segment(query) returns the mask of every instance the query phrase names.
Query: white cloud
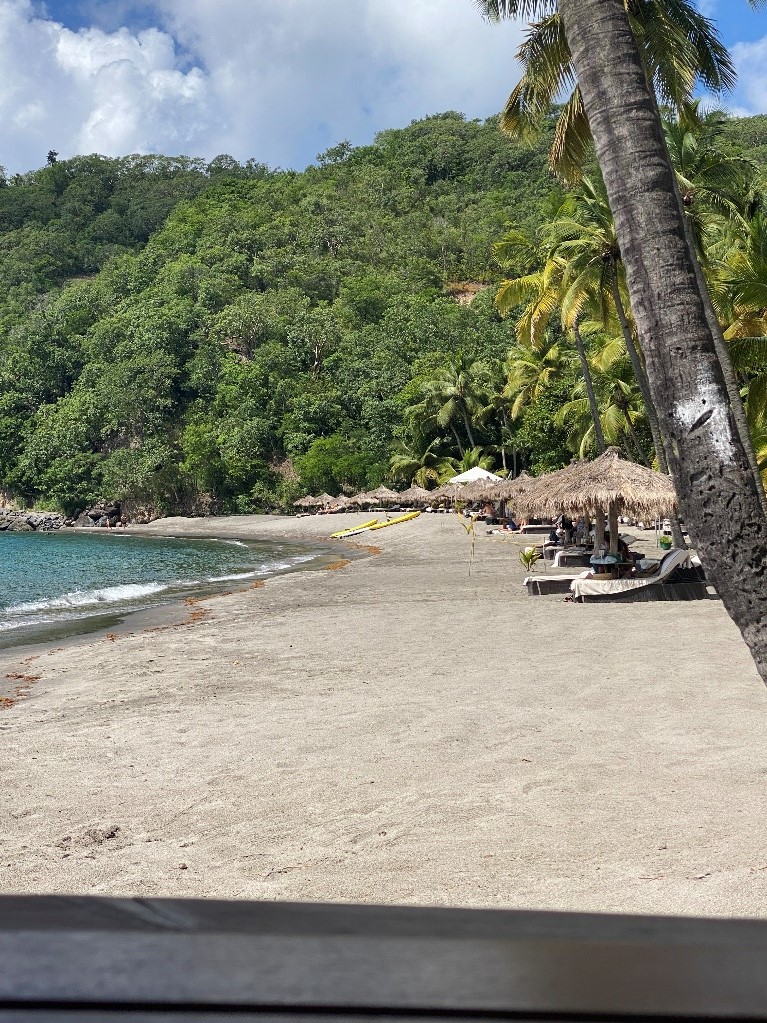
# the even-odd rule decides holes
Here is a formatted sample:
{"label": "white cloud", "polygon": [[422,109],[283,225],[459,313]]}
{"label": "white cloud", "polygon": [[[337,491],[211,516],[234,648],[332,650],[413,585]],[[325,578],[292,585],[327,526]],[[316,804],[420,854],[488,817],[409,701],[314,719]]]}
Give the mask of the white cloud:
{"label": "white cloud", "polygon": [[[31,0],[0,0],[0,162],[15,171],[41,165],[50,147],[64,156],[95,151],[113,155],[146,150],[211,157],[222,152],[284,166],[303,166],[321,150],[347,137],[357,145],[369,141],[375,132],[444,109],[460,109],[470,117],[485,117],[500,109],[518,74],[513,56],[523,32],[520,24],[487,25],[469,0],[212,0],[143,0],[143,7],[154,11],[156,27],[137,32],[124,28],[109,33],[95,26],[75,33],[51,19],[35,17]],[[100,0],[117,11],[122,0]]]}
{"label": "white cloud", "polygon": [[370,140],[375,131],[446,109],[457,109],[472,117],[486,117],[501,108],[517,76],[513,55],[521,38],[521,26],[509,23],[494,27],[482,21],[470,0],[294,0],[217,0],[164,0],[157,8],[164,24],[188,51],[197,55],[210,74],[212,88],[221,107],[228,112],[228,124],[217,134],[215,148],[285,166],[301,166],[320,150],[346,137],[356,144]]}
{"label": "white cloud", "polygon": [[11,171],[25,170],[42,164],[49,149],[54,148],[64,157],[81,153],[100,152],[113,155],[141,151],[183,151],[203,145],[213,123],[219,119],[211,105],[205,76],[198,68],[183,72],[177,68],[173,37],[154,28],[133,35],[126,28],[109,34],[93,28],[75,33],[52,20],[35,18],[30,0],[0,0],[0,161]]}
{"label": "white cloud", "polygon": [[738,85],[731,102],[726,105],[741,116],[767,112],[767,35],[761,39],[753,42],[736,43],[731,52],[738,74]]}

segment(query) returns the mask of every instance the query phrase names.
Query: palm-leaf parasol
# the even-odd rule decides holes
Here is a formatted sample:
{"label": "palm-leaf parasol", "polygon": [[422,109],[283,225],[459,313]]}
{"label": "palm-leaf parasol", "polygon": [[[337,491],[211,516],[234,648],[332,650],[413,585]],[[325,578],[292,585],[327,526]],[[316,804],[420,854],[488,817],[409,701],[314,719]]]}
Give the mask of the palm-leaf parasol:
{"label": "palm-leaf parasol", "polygon": [[676,510],[676,495],[670,477],[623,458],[618,447],[612,447],[592,461],[578,461],[562,469],[538,478],[517,500],[517,509],[527,514],[553,517],[561,513],[575,514],[585,513],[600,519],[606,512],[610,521],[611,549],[617,550],[618,515],[627,515],[639,518],[654,518],[671,514]]}

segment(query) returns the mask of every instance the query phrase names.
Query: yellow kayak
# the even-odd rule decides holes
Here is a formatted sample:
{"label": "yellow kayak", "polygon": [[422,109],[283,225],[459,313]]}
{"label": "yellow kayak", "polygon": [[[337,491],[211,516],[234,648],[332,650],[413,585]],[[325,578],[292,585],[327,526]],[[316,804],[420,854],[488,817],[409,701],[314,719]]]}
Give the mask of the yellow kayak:
{"label": "yellow kayak", "polygon": [[383,528],[414,519],[420,515],[421,511],[414,511],[399,516],[390,520],[378,523],[367,528],[373,530]]}
{"label": "yellow kayak", "polygon": [[331,534],[331,538],[342,538],[360,531],[371,528],[378,523],[378,519],[374,518],[358,526],[353,527],[349,527]]}

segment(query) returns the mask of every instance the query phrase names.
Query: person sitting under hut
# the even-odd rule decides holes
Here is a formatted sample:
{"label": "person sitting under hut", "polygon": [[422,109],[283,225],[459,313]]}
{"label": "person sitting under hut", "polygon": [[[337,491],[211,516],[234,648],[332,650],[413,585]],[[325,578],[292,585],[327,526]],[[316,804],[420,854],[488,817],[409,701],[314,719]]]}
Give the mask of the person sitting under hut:
{"label": "person sitting under hut", "polygon": [[574,528],[572,519],[567,515],[562,513],[556,521],[557,526],[561,536],[563,546],[567,546],[571,541],[573,530]]}

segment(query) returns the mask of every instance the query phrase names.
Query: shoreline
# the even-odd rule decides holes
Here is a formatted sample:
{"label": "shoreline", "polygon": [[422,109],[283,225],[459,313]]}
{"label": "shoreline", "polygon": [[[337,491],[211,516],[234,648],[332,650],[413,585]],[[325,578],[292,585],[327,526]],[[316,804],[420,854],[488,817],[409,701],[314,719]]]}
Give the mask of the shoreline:
{"label": "shoreline", "polygon": [[[56,635],[56,629],[64,630],[66,626],[55,622],[41,623],[38,630],[40,634],[0,648],[0,669],[7,658],[15,651],[38,655],[48,650],[113,633],[120,634],[163,623],[169,616],[182,620],[185,607],[189,602],[210,599],[241,589],[247,589],[249,584],[245,580],[207,584],[203,579],[196,590],[191,588],[189,594],[176,593],[150,607],[136,607],[122,606],[117,602],[78,620],[78,626],[68,635]],[[214,532],[188,525],[198,520],[188,518],[170,530],[159,529],[150,531],[145,527],[137,526],[117,531],[120,536],[126,535],[208,540],[225,542],[238,539],[246,541],[263,539],[257,529],[228,528],[226,516],[209,521],[223,523],[222,527]],[[308,553],[315,552],[312,562],[300,563],[279,571],[273,575],[289,574],[295,571],[321,571],[332,556],[330,552],[321,552],[320,548],[331,544],[330,539],[323,544],[316,538],[296,539],[296,543],[306,542]],[[107,537],[107,530],[82,527],[69,527],[66,532],[87,535],[94,533]],[[0,671],[0,698],[7,697],[12,686],[4,687]],[[262,576],[253,576],[252,581],[267,580],[275,576],[266,573]],[[356,552],[353,557],[360,556],[363,552]],[[167,520],[156,520],[161,524]]]}
{"label": "shoreline", "polygon": [[[425,516],[376,534],[380,557],[354,559],[341,571],[298,572],[271,578],[264,587],[201,601],[194,621],[48,651],[21,668],[38,675],[32,698],[0,711],[1,751],[8,825],[0,836],[0,891],[182,897],[281,899],[767,917],[767,847],[761,826],[765,803],[767,696],[742,641],[719,602],[566,605],[559,597],[527,597],[517,556],[524,539],[478,533],[473,560],[468,536],[452,516]],[[247,517],[244,528],[268,539],[315,539],[343,526],[343,516],[288,519]],[[160,520],[140,532],[182,529],[182,522]],[[351,553],[341,540],[339,562]]]}

